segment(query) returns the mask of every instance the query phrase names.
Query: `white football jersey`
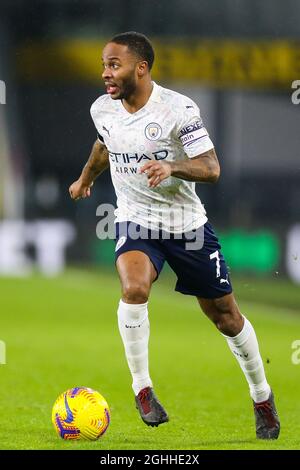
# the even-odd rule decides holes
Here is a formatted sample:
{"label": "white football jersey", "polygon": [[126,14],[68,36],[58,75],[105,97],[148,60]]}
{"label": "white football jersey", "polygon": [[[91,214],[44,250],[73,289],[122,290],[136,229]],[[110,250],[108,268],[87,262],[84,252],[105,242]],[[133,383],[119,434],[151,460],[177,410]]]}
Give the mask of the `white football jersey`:
{"label": "white football jersey", "polygon": [[147,103],[135,113],[129,113],[123,105],[121,100],[114,100],[107,94],[99,97],[91,106],[91,115],[98,132],[98,138],[103,142],[109,151],[110,167],[111,175],[117,198],[117,208],[115,212],[117,222],[131,221],[154,230],[161,229],[171,233],[182,233],[198,228],[207,221],[206,212],[195,191],[195,183],[172,177],[162,181],[156,188],[149,188],[147,175],[139,172],[140,168],[147,162],[151,160],[171,162],[180,161],[197,156],[213,148],[213,144],[201,120],[199,108],[190,98],[171,90],[162,87],[153,82],[153,91]]}

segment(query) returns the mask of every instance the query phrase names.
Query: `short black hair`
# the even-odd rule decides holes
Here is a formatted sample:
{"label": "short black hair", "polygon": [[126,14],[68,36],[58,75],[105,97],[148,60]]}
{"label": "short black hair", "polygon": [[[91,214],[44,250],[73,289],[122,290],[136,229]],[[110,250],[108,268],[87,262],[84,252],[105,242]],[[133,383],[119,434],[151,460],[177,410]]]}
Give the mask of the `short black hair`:
{"label": "short black hair", "polygon": [[128,31],[130,32],[125,32],[114,36],[109,42],[113,42],[117,44],[125,45],[143,60],[147,61],[149,70],[151,70],[154,60],[154,51],[150,41],[144,34],[132,31]]}

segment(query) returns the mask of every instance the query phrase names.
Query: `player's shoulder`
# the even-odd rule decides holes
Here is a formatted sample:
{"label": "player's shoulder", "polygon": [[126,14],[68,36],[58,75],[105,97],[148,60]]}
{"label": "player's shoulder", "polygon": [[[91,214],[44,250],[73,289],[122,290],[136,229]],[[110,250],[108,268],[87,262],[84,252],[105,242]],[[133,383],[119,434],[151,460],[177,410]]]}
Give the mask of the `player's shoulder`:
{"label": "player's shoulder", "polygon": [[177,112],[181,109],[184,111],[188,109],[192,109],[197,110],[198,108],[197,104],[189,97],[185,95],[174,90],[162,87],[160,87],[160,96],[161,102],[176,108]]}
{"label": "player's shoulder", "polygon": [[99,113],[103,113],[105,111],[109,111],[111,107],[112,101],[112,100],[110,96],[111,95],[105,94],[97,98],[92,104],[90,108],[90,111],[92,118],[96,117]]}

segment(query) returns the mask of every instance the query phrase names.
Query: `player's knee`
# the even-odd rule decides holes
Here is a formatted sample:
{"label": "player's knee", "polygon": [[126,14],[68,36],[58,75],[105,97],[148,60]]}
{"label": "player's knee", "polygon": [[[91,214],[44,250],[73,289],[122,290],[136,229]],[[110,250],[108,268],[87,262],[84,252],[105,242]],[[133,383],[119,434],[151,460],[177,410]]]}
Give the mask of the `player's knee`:
{"label": "player's knee", "polygon": [[211,318],[215,325],[221,333],[230,336],[235,336],[242,330],[243,324],[243,318],[239,311],[238,307],[233,299],[223,297],[221,298],[214,299],[213,303],[214,309]]}
{"label": "player's knee", "polygon": [[235,309],[230,309],[227,311],[219,311],[215,317],[215,324],[219,331],[224,334],[230,336],[235,336],[241,332],[243,325],[243,318],[239,311]]}
{"label": "player's knee", "polygon": [[214,322],[220,332],[228,336],[236,336],[242,329],[243,322],[242,317],[238,317],[238,316],[228,313],[224,314],[225,313],[217,315]]}
{"label": "player's knee", "polygon": [[140,282],[130,281],[132,282],[127,282],[124,286],[123,284],[122,295],[123,301],[127,303],[134,303],[138,304],[147,302],[148,301],[149,293],[149,289],[148,285]]}

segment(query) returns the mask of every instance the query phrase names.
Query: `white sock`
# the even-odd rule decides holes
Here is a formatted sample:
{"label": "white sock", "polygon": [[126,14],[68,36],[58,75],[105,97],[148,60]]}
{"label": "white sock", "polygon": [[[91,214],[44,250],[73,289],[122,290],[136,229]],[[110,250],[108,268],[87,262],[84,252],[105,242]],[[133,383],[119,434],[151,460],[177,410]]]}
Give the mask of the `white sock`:
{"label": "white sock", "polygon": [[125,350],[125,353],[133,381],[132,386],[135,395],[137,395],[141,389],[149,386],[152,387],[152,382],[149,375],[148,360],[148,345],[150,330],[148,315],[148,302],[141,304],[127,304],[120,299],[118,311],[118,321],[119,329],[123,342]]}
{"label": "white sock", "polygon": [[249,385],[251,398],[257,403],[269,399],[270,387],[266,380],[263,363],[260,355],[258,343],[254,329],[250,322],[244,317],[244,325],[240,333],[236,337],[231,337],[224,335],[231,350],[237,359],[244,373],[246,379]]}

